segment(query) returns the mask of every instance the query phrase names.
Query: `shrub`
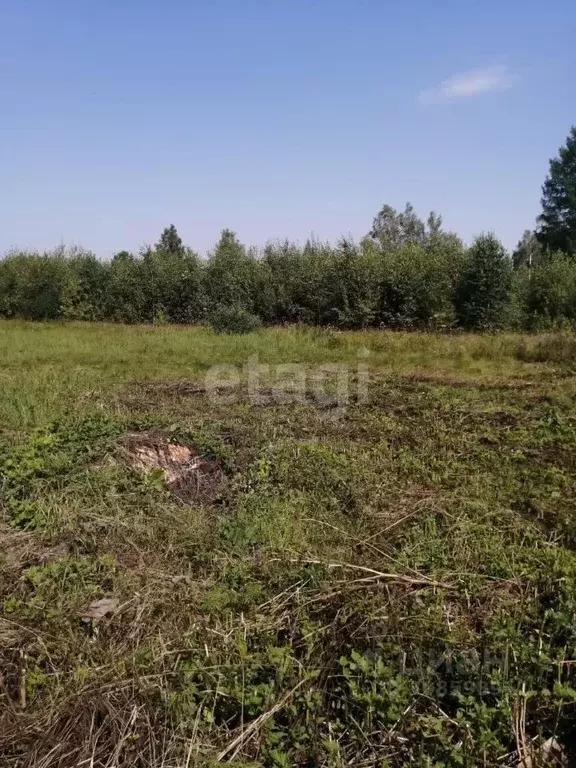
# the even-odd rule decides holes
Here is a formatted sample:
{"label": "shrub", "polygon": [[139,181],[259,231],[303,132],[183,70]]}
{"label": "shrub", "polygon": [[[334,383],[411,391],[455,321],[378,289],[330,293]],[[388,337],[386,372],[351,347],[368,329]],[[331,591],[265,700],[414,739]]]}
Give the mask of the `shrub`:
{"label": "shrub", "polygon": [[379,288],[379,300],[376,318],[379,325],[395,328],[439,328],[453,325],[453,295],[463,259],[463,250],[460,243],[445,236],[441,241],[432,240],[425,245],[408,244],[393,252],[379,254],[377,264]]}
{"label": "shrub", "polygon": [[104,307],[109,271],[109,265],[98,260],[94,254],[78,248],[73,248],[66,252],[62,251],[67,261],[68,271],[67,281],[61,293],[60,312],[62,318],[66,320],[81,320],[90,321],[101,320],[104,316]]}
{"label": "shrub", "polygon": [[31,320],[49,320],[58,319],[61,315],[61,306],[66,287],[72,274],[63,249],[57,249],[56,251],[44,253],[12,251],[0,263],[0,315],[8,317],[20,317]]}
{"label": "shrub", "polygon": [[210,327],[217,333],[239,334],[248,333],[258,330],[261,326],[261,320],[255,315],[241,307],[235,306],[222,306],[214,311],[209,320]]}
{"label": "shrub", "polygon": [[503,311],[503,326],[507,329],[515,331],[521,331],[529,328],[530,324],[528,314],[528,297],[530,289],[531,276],[532,270],[527,266],[521,266],[513,270],[508,301]]}
{"label": "shrub", "polygon": [[133,323],[152,321],[152,314],[146,312],[146,298],[148,283],[142,260],[125,251],[121,251],[115,255],[110,263],[105,308],[106,316],[115,322]]}
{"label": "shrub", "polygon": [[459,324],[469,330],[492,330],[502,327],[505,321],[510,292],[512,273],[511,262],[504,248],[494,235],[488,234],[477,237],[468,254],[468,261],[461,275],[457,289],[455,307]]}
{"label": "shrub", "polygon": [[303,247],[289,241],[270,243],[261,251],[245,247],[231,230],[225,230],[207,261],[183,244],[174,226],[166,228],[156,246],[144,248],[136,255],[122,250],[107,262],[82,249],[61,247],[46,253],[12,251],[0,260],[0,317],[40,320],[70,320],[160,324],[208,322],[218,333],[250,332],[262,324],[302,324],[349,329],[376,327],[443,331],[458,327],[470,330],[489,331],[501,328],[546,332],[576,329],[576,260],[562,253],[517,256],[515,270],[509,257],[494,235],[481,235],[467,251],[455,234],[442,231],[440,218],[431,216],[427,225],[415,218],[410,206],[402,215],[383,208],[381,237],[366,237],[358,244],[347,238],[334,245],[311,238]]}
{"label": "shrub", "polygon": [[245,247],[241,244],[234,232],[226,229],[222,233],[219,241],[214,250],[210,255],[204,270],[205,289],[209,306],[216,307],[221,304],[229,306],[242,307],[250,311],[254,310],[254,299],[256,275],[258,265],[253,253],[247,252]]}
{"label": "shrub", "polygon": [[576,263],[573,258],[561,253],[555,253],[531,270],[526,293],[526,306],[527,324],[530,330],[547,330],[567,328],[576,325]]}
{"label": "shrub", "polygon": [[154,249],[148,249],[143,253],[141,268],[144,278],[144,315],[142,319],[156,323],[161,316],[165,322],[184,323],[193,323],[202,317],[205,305],[202,280],[202,267],[199,257],[191,250],[183,247],[176,251],[162,250],[158,246]]}
{"label": "shrub", "polygon": [[352,240],[342,239],[335,247],[313,240],[308,241],[301,253],[294,259],[290,269],[290,278],[286,284],[290,289],[291,321],[349,328],[364,328],[373,324],[377,293],[373,252],[355,244]]}

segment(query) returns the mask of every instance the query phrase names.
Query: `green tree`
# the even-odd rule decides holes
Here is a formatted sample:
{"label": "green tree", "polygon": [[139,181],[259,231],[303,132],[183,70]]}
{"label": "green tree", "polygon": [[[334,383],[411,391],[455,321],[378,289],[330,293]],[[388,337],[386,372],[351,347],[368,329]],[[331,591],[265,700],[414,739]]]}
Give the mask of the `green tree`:
{"label": "green tree", "polygon": [[426,245],[433,242],[436,246],[444,244],[451,250],[457,244],[461,249],[462,245],[459,237],[455,234],[444,230],[442,216],[432,211],[425,222],[418,217],[411,203],[407,203],[403,212],[398,213],[395,209],[385,204],[374,220],[372,229],[368,236],[379,246],[382,251],[391,252],[397,251],[407,245]]}
{"label": "green tree", "polygon": [[370,252],[347,239],[342,239],[334,249],[324,250],[324,261],[320,263],[320,283],[317,288],[317,295],[321,300],[318,321],[346,328],[360,328],[370,326],[374,319],[377,301],[377,284],[375,278],[374,261]]}
{"label": "green tree", "polygon": [[539,228],[537,234],[539,241],[549,251],[562,251],[569,254],[576,254],[576,126],[573,126],[564,146],[560,148],[558,156],[550,161],[550,172],[543,186],[542,213],[539,218]]}
{"label": "green tree", "polygon": [[528,330],[541,330],[567,327],[576,325],[576,259],[559,252],[554,254],[533,269],[526,287],[525,296],[525,311],[527,318]]}
{"label": "green tree", "polygon": [[55,251],[41,254],[33,252],[11,252],[0,263],[0,313],[5,316],[18,317],[34,320],[49,320],[61,317],[62,299],[71,274],[68,262],[62,248]]}
{"label": "green tree", "polygon": [[422,244],[426,238],[426,225],[420,220],[411,204],[407,203],[404,211],[399,213],[392,207],[388,205],[384,205],[374,220],[369,237],[377,241],[383,251],[395,251],[407,244]]}
{"label": "green tree", "polygon": [[379,297],[377,319],[379,325],[400,328],[444,328],[453,325],[453,298],[464,258],[464,247],[456,240],[446,239],[443,243],[431,238],[426,244],[407,244],[398,251],[380,253],[378,260]]}
{"label": "green tree", "polygon": [[105,308],[105,301],[109,271],[109,264],[98,260],[95,255],[82,249],[73,247],[69,251],[63,252],[67,260],[69,275],[61,297],[61,315],[63,319],[75,320],[96,321],[104,318]]}
{"label": "green tree", "polygon": [[525,230],[513,253],[512,258],[513,264],[515,269],[525,266],[531,268],[535,266],[542,260],[543,254],[543,248],[536,235],[532,230]]}
{"label": "green tree", "polygon": [[512,275],[508,301],[503,316],[503,327],[510,330],[517,331],[521,331],[529,329],[531,325],[528,315],[528,297],[533,269],[523,265],[519,265],[514,267]]}
{"label": "green tree", "polygon": [[148,322],[152,319],[147,312],[147,303],[146,299],[148,284],[144,268],[143,260],[126,251],[121,251],[115,255],[110,263],[105,306],[107,317],[115,321],[127,323],[135,323]]}
{"label": "green tree", "polygon": [[165,228],[162,233],[159,241],[156,246],[156,250],[159,251],[171,254],[179,254],[184,252],[184,248],[182,240],[178,234],[176,227],[172,224]]}
{"label": "green tree", "polygon": [[256,311],[266,322],[277,323],[296,322],[301,319],[300,310],[297,299],[298,287],[300,280],[302,253],[298,246],[287,240],[283,242],[269,242],[264,249],[262,257],[259,263],[256,296]]}
{"label": "green tree", "polygon": [[407,204],[403,213],[398,213],[389,206],[384,206],[376,218],[370,236],[363,242],[364,248],[376,247],[377,279],[379,292],[375,319],[377,324],[392,327],[445,327],[453,322],[453,300],[456,283],[462,267],[464,247],[457,235],[443,230],[442,217],[434,212],[430,213],[426,222],[419,219],[411,205]]}
{"label": "green tree", "polygon": [[205,284],[208,303],[211,310],[224,306],[236,306],[254,312],[254,298],[256,281],[257,263],[252,253],[247,252],[245,247],[239,241],[235,233],[225,228],[222,233],[219,241],[214,250],[210,255],[205,271]]}
{"label": "green tree", "polygon": [[184,246],[173,225],[163,231],[159,243],[153,248],[146,248],[142,254],[142,269],[146,278],[145,291],[145,312],[147,321],[156,322],[160,319],[175,323],[186,323],[195,322],[204,316],[205,306],[202,265],[198,255],[188,247]]}
{"label": "green tree", "polygon": [[298,318],[300,322],[315,324],[329,324],[337,321],[338,314],[333,305],[333,277],[331,273],[334,256],[334,252],[330,244],[311,238],[306,243],[299,259],[294,297],[298,308]]}
{"label": "green tree", "polygon": [[476,238],[468,253],[468,258],[460,278],[456,293],[456,313],[459,324],[466,329],[475,330],[491,330],[501,327],[505,321],[505,314],[509,296],[512,271],[511,262],[503,246],[493,234],[485,234]]}

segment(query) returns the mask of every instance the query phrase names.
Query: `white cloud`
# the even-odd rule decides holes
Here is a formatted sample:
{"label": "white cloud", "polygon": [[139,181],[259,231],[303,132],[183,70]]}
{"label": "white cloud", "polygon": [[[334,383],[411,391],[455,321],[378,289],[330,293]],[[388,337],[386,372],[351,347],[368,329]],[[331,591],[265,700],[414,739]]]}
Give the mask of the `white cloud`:
{"label": "white cloud", "polygon": [[455,75],[443,81],[436,87],[422,91],[419,95],[419,101],[424,104],[435,104],[444,103],[475,96],[484,93],[507,90],[514,85],[516,78],[505,66],[494,66],[485,68],[479,68]]}

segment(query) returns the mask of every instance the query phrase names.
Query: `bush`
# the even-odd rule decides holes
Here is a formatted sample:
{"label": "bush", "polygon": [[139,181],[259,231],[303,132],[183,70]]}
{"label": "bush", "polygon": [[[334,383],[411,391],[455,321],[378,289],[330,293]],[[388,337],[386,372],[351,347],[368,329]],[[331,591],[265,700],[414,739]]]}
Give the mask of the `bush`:
{"label": "bush", "polygon": [[239,334],[248,333],[258,330],[261,326],[261,320],[255,315],[241,307],[235,306],[223,306],[214,311],[209,320],[210,327],[217,333]]}
{"label": "bush", "polygon": [[494,235],[488,234],[477,237],[468,253],[468,261],[461,275],[455,297],[455,306],[457,318],[460,326],[468,330],[490,331],[500,328],[504,325],[509,301],[512,276],[512,267],[511,262],[504,248]]}
{"label": "bush", "polygon": [[153,318],[153,312],[147,306],[147,291],[149,283],[147,277],[143,260],[125,251],[121,251],[112,258],[109,267],[107,290],[105,305],[105,316],[115,322],[130,323],[151,322]]}
{"label": "bush", "polygon": [[52,320],[60,318],[62,301],[67,286],[72,275],[66,256],[60,248],[55,251],[42,254],[34,252],[10,252],[0,263],[0,315],[7,317],[19,317],[31,320]]}
{"label": "bush", "polygon": [[232,307],[241,307],[251,312],[255,310],[254,301],[256,276],[258,265],[253,253],[247,252],[245,247],[241,244],[234,232],[226,229],[222,233],[219,241],[214,250],[210,255],[204,269],[204,282],[208,306],[217,307],[221,305]]}
{"label": "bush", "polygon": [[66,252],[62,252],[66,259],[68,270],[67,281],[62,290],[60,300],[60,316],[66,320],[75,320],[94,321],[103,319],[105,315],[105,308],[104,308],[109,272],[108,264],[99,261],[94,254],[78,248],[73,248]]}
{"label": "bush", "polygon": [[425,245],[408,244],[393,252],[379,254],[377,264],[379,288],[379,299],[376,317],[378,325],[399,329],[420,328],[441,328],[453,325],[453,296],[464,256],[461,244],[446,237],[441,242],[431,241]]}
{"label": "bush", "polygon": [[141,269],[144,279],[144,300],[142,320],[157,323],[160,318],[165,322],[178,323],[194,323],[203,317],[205,303],[203,289],[202,265],[198,256],[191,250],[183,247],[176,251],[162,250],[158,247],[145,251],[142,257]]}
{"label": "bush", "polygon": [[303,247],[289,241],[270,243],[261,251],[245,247],[231,230],[225,230],[207,261],[183,244],[174,226],[165,228],[158,244],[141,250],[137,255],[122,250],[107,262],[82,249],[61,247],[46,253],[12,251],[0,260],[0,317],[42,320],[111,321],[125,323],[183,324],[206,322],[218,333],[246,333],[264,324],[301,324],[348,329],[380,327],[442,331],[457,328],[482,331],[501,329],[544,332],[576,330],[576,259],[563,253],[517,256],[515,270],[504,248],[493,235],[482,235],[467,251],[457,236],[442,230],[440,218],[431,216],[427,225],[417,219],[409,206],[403,215],[385,207],[379,220],[381,237],[366,237],[358,244],[347,238],[334,245],[311,238]]}
{"label": "bush", "polygon": [[561,253],[554,253],[531,270],[526,293],[526,305],[527,325],[530,330],[547,330],[568,328],[576,326],[576,263],[573,258]]}
{"label": "bush", "polygon": [[513,271],[510,287],[508,301],[503,311],[503,327],[509,330],[516,331],[522,331],[531,328],[528,315],[528,297],[530,289],[531,275],[532,270],[527,266],[521,266]]}

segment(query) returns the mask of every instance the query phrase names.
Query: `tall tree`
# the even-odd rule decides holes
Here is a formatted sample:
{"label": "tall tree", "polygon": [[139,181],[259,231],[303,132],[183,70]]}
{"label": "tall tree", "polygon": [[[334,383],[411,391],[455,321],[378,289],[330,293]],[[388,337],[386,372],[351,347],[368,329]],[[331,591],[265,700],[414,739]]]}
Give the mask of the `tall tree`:
{"label": "tall tree", "polygon": [[419,218],[411,203],[407,203],[403,212],[398,212],[392,207],[385,204],[375,218],[369,236],[380,248],[384,252],[392,253],[401,249],[407,245],[424,245],[433,241],[437,244],[448,238],[451,247],[459,239],[455,234],[443,231],[442,216],[431,211],[426,222]]}
{"label": "tall tree", "polygon": [[544,247],[550,251],[563,251],[570,254],[576,254],[576,126],[573,126],[564,146],[560,148],[558,156],[550,161],[550,172],[543,186],[542,213],[539,219],[539,226],[537,237]]}
{"label": "tall tree", "polygon": [[531,268],[535,266],[542,260],[543,252],[542,246],[534,232],[530,230],[526,230],[518,243],[512,257],[514,267],[517,269],[525,266]]}
{"label": "tall tree", "polygon": [[407,203],[404,211],[399,213],[392,207],[385,204],[374,219],[370,237],[377,241],[383,251],[391,252],[399,249],[408,244],[423,243],[426,237],[426,228],[424,223],[417,215],[412,205]]}
{"label": "tall tree", "polygon": [[165,228],[162,233],[159,241],[156,247],[156,250],[171,254],[179,254],[184,252],[183,242],[179,235],[175,226],[172,224]]}
{"label": "tall tree", "polygon": [[491,330],[503,326],[504,314],[509,295],[511,280],[511,262],[504,248],[493,233],[477,237],[468,254],[468,261],[462,273],[456,293],[456,312],[459,323],[462,327],[472,330]]}

